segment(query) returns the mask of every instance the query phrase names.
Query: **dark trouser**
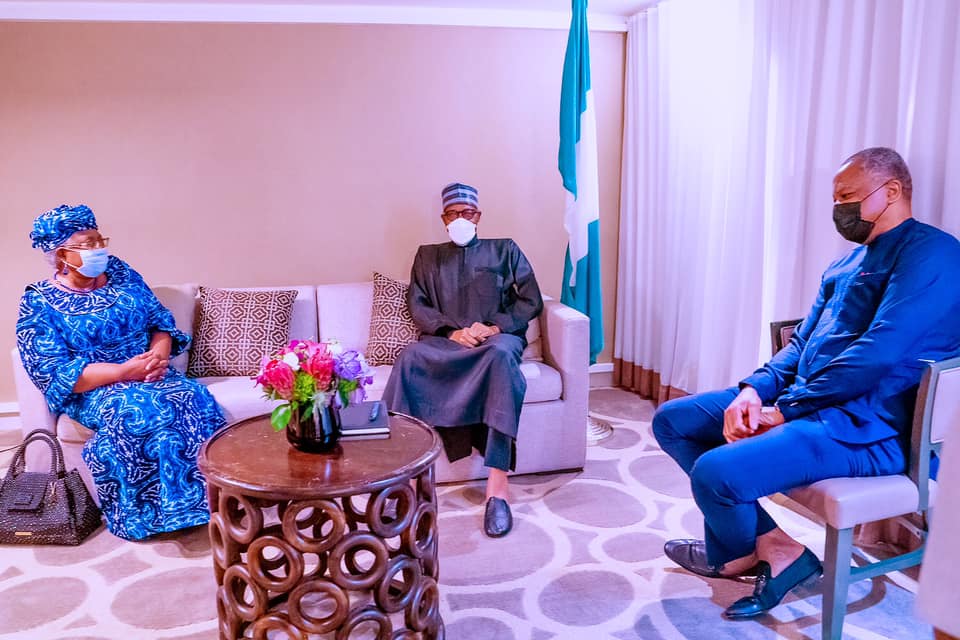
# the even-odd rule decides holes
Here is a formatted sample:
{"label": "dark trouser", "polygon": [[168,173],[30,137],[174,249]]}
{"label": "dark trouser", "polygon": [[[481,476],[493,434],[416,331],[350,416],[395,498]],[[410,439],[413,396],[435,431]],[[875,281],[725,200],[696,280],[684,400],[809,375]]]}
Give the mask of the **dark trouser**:
{"label": "dark trouser", "polygon": [[653,432],[662,449],[672,457],[690,477],[693,496],[704,517],[708,560],[714,567],[755,552],[757,537],[773,530],[777,525],[756,500],[761,497],[832,477],[861,477],[902,473],[906,466],[904,451],[896,437],[868,444],[850,444],[831,439],[815,413],[773,429],[763,434],[728,444],[723,437],[723,412],[738,393],[737,387],[675,399],[662,405],[653,418]]}
{"label": "dark trouser", "polygon": [[448,460],[454,462],[471,454],[472,449],[476,449],[484,458],[485,466],[506,471],[514,471],[516,464],[516,440],[511,437],[483,424],[465,426],[437,427],[437,431],[441,438]]}

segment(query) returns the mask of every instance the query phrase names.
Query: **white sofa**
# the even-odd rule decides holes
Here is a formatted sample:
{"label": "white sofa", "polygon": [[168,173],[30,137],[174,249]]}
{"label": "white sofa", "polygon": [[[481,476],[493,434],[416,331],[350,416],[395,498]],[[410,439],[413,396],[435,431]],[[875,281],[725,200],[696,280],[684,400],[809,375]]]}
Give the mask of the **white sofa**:
{"label": "white sofa", "polygon": [[[546,299],[543,314],[532,323],[527,335],[530,343],[521,366],[528,384],[520,422],[517,449],[517,474],[582,469],[585,459],[585,432],[589,384],[588,361],[589,324],[586,316],[556,301]],[[366,351],[374,288],[371,282],[315,286],[265,287],[252,289],[296,289],[298,294],[294,307],[290,330],[290,337],[304,339],[338,339],[345,348]],[[22,429],[25,434],[38,427],[57,432],[62,443],[68,468],[78,467],[92,489],[92,480],[79,454],[91,432],[66,416],[56,417],[49,412],[44,398],[25,374],[18,352],[14,348],[12,356]],[[261,392],[248,377],[210,377],[199,379],[215,397],[230,423],[269,412],[273,405],[262,398]],[[194,325],[198,284],[155,286],[156,295],[173,313],[180,328],[188,332]],[[437,463],[438,480],[442,483],[484,478],[487,472],[477,454],[450,464],[442,453]],[[371,398],[378,399],[389,376],[391,366],[376,366]],[[28,453],[28,467],[34,469],[48,465],[45,451],[37,447]],[[172,365],[185,372],[187,353],[173,360]]]}

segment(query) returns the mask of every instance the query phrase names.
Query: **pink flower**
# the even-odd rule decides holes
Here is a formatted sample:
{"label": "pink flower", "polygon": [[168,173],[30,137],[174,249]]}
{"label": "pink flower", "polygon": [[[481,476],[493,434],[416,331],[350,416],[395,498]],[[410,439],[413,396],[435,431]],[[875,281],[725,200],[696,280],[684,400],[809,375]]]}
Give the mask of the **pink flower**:
{"label": "pink flower", "polygon": [[326,351],[326,346],[324,343],[320,343],[313,341],[300,341],[305,357],[308,358],[318,351]]}
{"label": "pink flower", "polygon": [[367,395],[364,388],[373,382],[372,371],[362,355],[354,350],[347,350],[337,341],[318,342],[311,340],[292,340],[277,353],[262,359],[260,371],[253,379],[262,387],[266,397],[275,400],[283,400],[291,404],[312,400],[321,403],[328,403],[331,397],[335,397],[338,403],[359,402]]}
{"label": "pink flower", "polygon": [[302,364],[302,370],[314,377],[317,383],[317,388],[321,390],[327,390],[331,383],[334,370],[334,361],[333,357],[327,350],[325,345],[319,344],[316,349],[311,349],[307,357]]}
{"label": "pink flower", "polygon": [[284,400],[291,400],[294,384],[294,371],[290,366],[281,360],[271,360],[265,364],[262,371],[257,377],[257,382],[264,387],[267,392],[271,391]]}

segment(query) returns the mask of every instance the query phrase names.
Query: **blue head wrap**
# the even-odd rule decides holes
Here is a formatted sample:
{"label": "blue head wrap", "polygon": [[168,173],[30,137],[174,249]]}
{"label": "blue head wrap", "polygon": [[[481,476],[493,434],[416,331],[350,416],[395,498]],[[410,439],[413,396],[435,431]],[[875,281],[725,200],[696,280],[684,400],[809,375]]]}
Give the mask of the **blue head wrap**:
{"label": "blue head wrap", "polygon": [[453,204],[466,204],[474,207],[478,207],[478,194],[477,189],[469,185],[458,183],[450,183],[443,188],[442,193],[442,205],[444,209]]}
{"label": "blue head wrap", "polygon": [[30,236],[33,248],[38,248],[45,252],[51,251],[63,245],[75,232],[98,228],[95,217],[91,209],[84,204],[74,206],[62,205],[43,213],[34,220]]}

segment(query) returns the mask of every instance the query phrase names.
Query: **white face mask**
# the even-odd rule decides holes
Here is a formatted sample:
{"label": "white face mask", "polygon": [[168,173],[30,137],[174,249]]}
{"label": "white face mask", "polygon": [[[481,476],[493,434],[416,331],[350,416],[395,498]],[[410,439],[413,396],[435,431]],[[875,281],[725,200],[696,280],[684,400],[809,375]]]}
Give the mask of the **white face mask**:
{"label": "white face mask", "polygon": [[82,275],[91,278],[96,278],[106,270],[109,260],[109,251],[105,248],[91,249],[77,250],[76,253],[81,257],[82,263],[79,267],[64,261],[64,265],[72,268]]}
{"label": "white face mask", "polygon": [[466,246],[476,235],[476,224],[462,218],[458,218],[447,225],[447,231],[452,241],[459,246]]}

